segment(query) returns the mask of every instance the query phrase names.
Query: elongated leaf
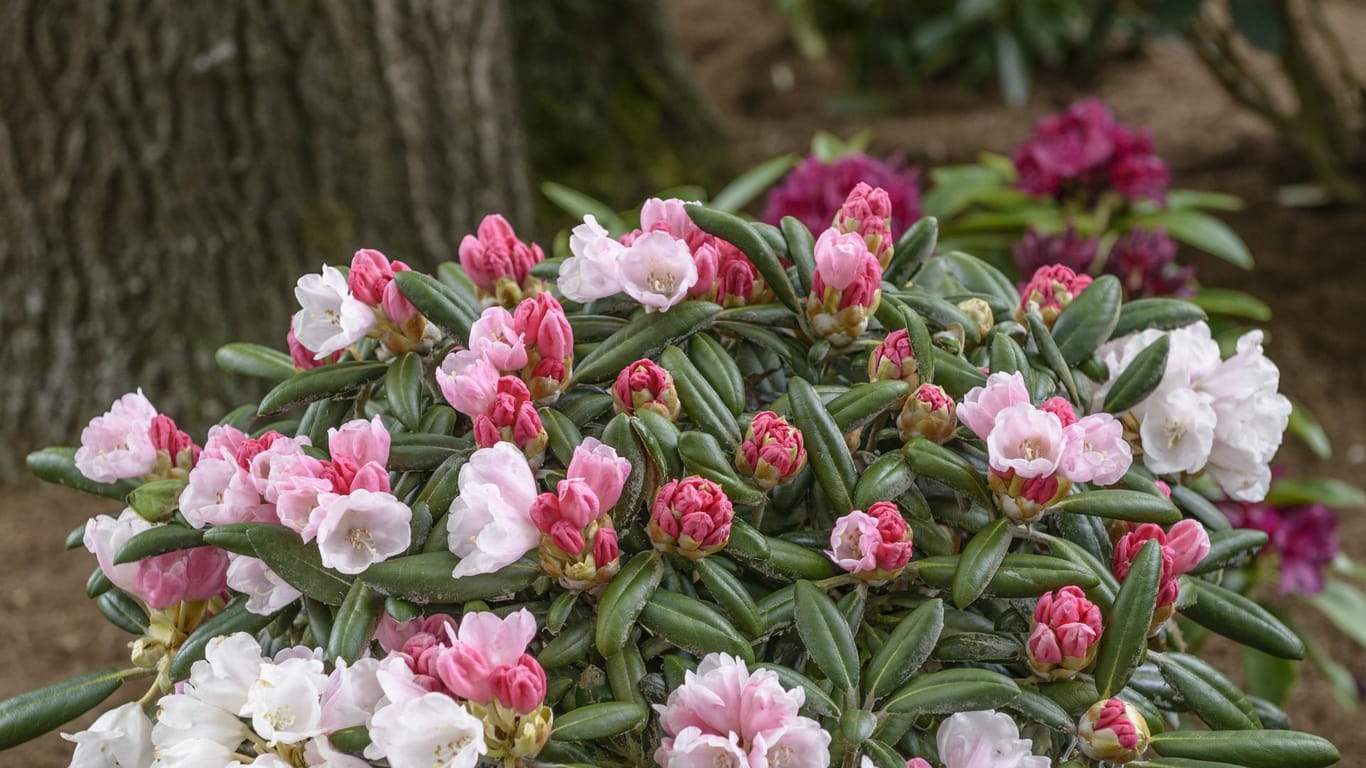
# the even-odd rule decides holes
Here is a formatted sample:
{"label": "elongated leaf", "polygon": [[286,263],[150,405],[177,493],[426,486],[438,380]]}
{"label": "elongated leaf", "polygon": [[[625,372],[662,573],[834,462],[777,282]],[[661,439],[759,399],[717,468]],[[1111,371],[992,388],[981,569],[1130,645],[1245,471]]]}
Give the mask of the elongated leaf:
{"label": "elongated leaf", "polygon": [[914,476],[901,452],[892,452],[883,455],[863,470],[855,487],[853,501],[855,508],[865,510],[875,502],[896,499],[908,490],[914,483]]}
{"label": "elongated leaf", "polygon": [[795,424],[802,434],[807,452],[809,464],[831,505],[841,514],[852,511],[852,492],[856,484],[857,476],[849,450],[842,433],[817,393],[808,382],[798,377],[791,380],[789,387],[789,396]]}
{"label": "elongated leaf", "polygon": [[385,381],[385,390],[387,401],[394,416],[410,429],[418,429],[422,416],[423,384],[422,380],[423,370],[421,358],[415,352],[409,352],[391,362]]}
{"label": "elongated leaf", "polygon": [[658,552],[651,550],[636,554],[613,578],[604,591],[598,606],[595,635],[595,643],[600,653],[605,657],[610,657],[626,644],[631,632],[649,597],[657,589],[663,574],[663,562]]}
{"label": "elongated leaf", "polygon": [[798,581],[795,590],[794,614],[798,633],[806,650],[819,668],[838,689],[849,692],[856,691],[859,685],[858,651],[850,628],[833,601],[809,581]]}
{"label": "elongated leaf", "polygon": [[1091,356],[1099,345],[1109,339],[1118,321],[1123,295],[1123,291],[1118,279],[1111,275],[1103,275],[1098,278],[1070,303],[1058,317],[1052,329],[1052,334],[1062,358],[1069,364],[1075,365]]}
{"label": "elongated leaf", "polygon": [[1154,496],[1145,492],[1120,489],[1103,489],[1083,492],[1066,497],[1051,506],[1049,510],[1143,523],[1148,522],[1169,525],[1181,520],[1180,511],[1164,497]]}
{"label": "elongated leaf", "polygon": [[283,580],[306,595],[329,605],[340,605],[350,588],[352,579],[322,565],[320,553],[315,545],[304,543],[297,533],[283,526],[270,524],[258,524],[246,529],[246,537],[256,557],[262,560]]}
{"label": "elongated leaf", "polygon": [[361,580],[373,587],[380,593],[419,604],[436,603],[461,603],[473,600],[486,600],[504,595],[509,595],[527,588],[541,575],[540,562],[530,555],[493,573],[470,575],[452,578],[452,572],[459,560],[447,550],[405,556],[374,564],[359,576]]}
{"label": "elongated leaf", "polygon": [[202,622],[186,639],[176,651],[169,668],[172,680],[181,680],[187,678],[193,663],[204,658],[204,652],[209,642],[218,637],[239,632],[254,634],[270,623],[276,615],[259,615],[246,610],[247,597],[236,598],[217,613]]}
{"label": "elongated leaf", "polygon": [[1207,313],[1252,320],[1261,324],[1271,321],[1272,312],[1269,306],[1250,294],[1239,291],[1202,286],[1199,292],[1192,301]]}
{"label": "elongated leaf", "polygon": [[942,599],[933,599],[924,603],[900,621],[868,663],[865,684],[865,691],[869,704],[878,701],[919,670],[934,648],[944,627],[944,608]]}
{"label": "elongated leaf", "polygon": [[839,429],[847,434],[865,426],[889,410],[899,407],[909,393],[909,386],[904,380],[889,380],[856,384],[846,392],[827,403],[826,407]]}
{"label": "elongated leaf", "polygon": [[384,596],[362,581],[356,580],[338,611],[327,641],[325,658],[330,662],[339,658],[352,663],[366,652],[378,626],[384,604]]}
{"label": "elongated leaf", "polygon": [[1154,391],[1164,376],[1170,347],[1170,337],[1164,334],[1136,355],[1115,380],[1105,396],[1103,406],[1106,412],[1117,414],[1127,410],[1140,403]]}
{"label": "elongated leaf", "polygon": [[1210,551],[1190,573],[1198,576],[1213,572],[1225,567],[1258,551],[1267,543],[1268,537],[1265,532],[1249,529],[1234,529],[1226,531],[1216,531],[1210,534]]}
{"label": "elongated leaf", "polygon": [[784,216],[780,223],[787,245],[789,256],[794,264],[799,283],[798,287],[802,295],[807,295],[811,292],[812,277],[815,268],[814,251],[814,237],[808,228],[797,218],[790,216]]}
{"label": "elongated leaf", "polygon": [[1162,227],[1175,239],[1209,253],[1244,269],[1252,269],[1253,259],[1245,243],[1227,224],[1208,214],[1190,209],[1160,211],[1135,218],[1134,223],[1151,228]]}
{"label": "elongated leaf", "polygon": [[349,754],[361,755],[366,747],[371,743],[371,737],[365,726],[360,725],[332,732],[327,738],[336,749]]}
{"label": "elongated leaf", "polygon": [[121,590],[110,589],[99,596],[96,600],[97,606],[103,616],[112,624],[135,636],[140,636],[146,633],[149,623],[149,619],[146,612],[140,604]]}
{"label": "elongated leaf", "polygon": [[1127,302],[1122,307],[1118,321],[1110,337],[1117,338],[1148,329],[1170,330],[1193,324],[1207,319],[1205,312],[1198,306],[1186,300],[1170,298],[1146,298]]}
{"label": "elongated leaf", "polygon": [[1076,720],[1061,706],[1046,696],[1029,687],[1023,687],[1018,696],[1009,707],[1029,719],[1042,724],[1056,731],[1065,732],[1071,731],[1076,725]]}
{"label": "elongated leaf", "polygon": [[716,439],[709,434],[693,431],[679,433],[678,444],[678,453],[683,465],[688,472],[704,477],[720,485],[732,502],[747,506],[756,506],[764,503],[764,494],[742,479],[734,469],[729,455],[722,450]]}
{"label": "elongated leaf", "polygon": [[257,413],[264,415],[279,413],[314,401],[352,393],[384,375],[388,369],[387,364],[374,362],[348,361],[324,366],[297,374],[279,384],[262,399]]}
{"label": "elongated leaf", "polygon": [[88,479],[76,468],[74,457],[77,449],[68,447],[50,447],[28,454],[26,458],[26,465],[29,471],[42,480],[63,485],[82,492],[122,501],[138,486],[134,483],[124,480],[113,483],[101,483]]}
{"label": "elongated leaf", "polygon": [[985,505],[992,505],[990,495],[982,476],[959,454],[923,438],[916,438],[906,443],[903,453],[909,466],[916,474],[938,481],[959,492],[969,496]]}
{"label": "elongated leaf", "polygon": [[1037,312],[1031,310],[1026,319],[1030,334],[1044,361],[1063,385],[1073,403],[1080,404],[1079,394],[1072,371],[1040,316]]}
{"label": "elongated leaf", "polygon": [[1303,642],[1295,632],[1254,601],[1237,593],[1202,580],[1184,579],[1183,587],[1191,589],[1194,594],[1194,602],[1180,611],[1185,617],[1216,633],[1279,658],[1303,659],[1306,651]]}
{"label": "elongated leaf", "polygon": [[1179,757],[1227,763],[1248,768],[1325,768],[1338,762],[1341,758],[1336,748],[1328,740],[1307,733],[1281,730],[1235,731],[1197,731],[1179,730],[1153,735],[1151,743],[1153,749],[1163,757]]}
{"label": "elongated leaf", "polygon": [[735,212],[740,210],[783,178],[787,173],[801,158],[797,155],[789,153],[766,160],[742,173],[724,187],[708,202],[709,206],[720,211]]}
{"label": "elongated leaf", "polygon": [[130,538],[116,554],[114,560],[115,564],[124,564],[172,551],[195,548],[203,545],[203,531],[176,525],[166,525],[148,529]]}
{"label": "elongated leaf", "polygon": [[731,243],[742,251],[763,277],[769,288],[773,290],[779,301],[794,312],[801,311],[800,303],[785,270],[770,246],[753,226],[733,214],[689,204],[685,208],[695,224],[704,231]]}
{"label": "elongated leaf", "polygon": [[1287,430],[1297,436],[1321,459],[1329,459],[1332,454],[1332,443],[1321,425],[1310,410],[1302,404],[1292,400],[1292,409]]}
{"label": "elongated leaf", "polygon": [[1262,727],[1254,708],[1240,689],[1220,672],[1197,657],[1173,653],[1159,660],[1158,666],[1163,676],[1195,714],[1213,730],[1248,730]]}
{"label": "elongated leaf", "polygon": [[[728,446],[733,446],[739,443],[741,436],[734,414],[724,398],[714,389],[708,379],[678,347],[670,345],[664,349],[660,357],[660,363],[672,375],[681,402],[690,420],[695,427],[711,434]],[[732,392],[731,396],[742,398],[741,392]]]}
{"label": "elongated leaf", "polygon": [[741,373],[732,356],[711,334],[701,333],[693,336],[688,345],[688,357],[700,374],[711,386],[733,416],[738,416],[745,406],[745,387]]}
{"label": "elongated leaf", "polygon": [[1323,504],[1336,509],[1360,509],[1366,506],[1366,492],[1355,486],[1335,478],[1284,478],[1274,481],[1267,495],[1266,503],[1276,506],[1286,507],[1316,504]]}
{"label": "elongated leaf", "polygon": [[570,383],[596,383],[615,378],[624,367],[639,359],[655,356],[667,346],[683,341],[710,324],[721,309],[718,305],[699,301],[689,301],[678,305],[665,312],[648,313],[614,333],[575,365]]}
{"label": "elongated leaf", "polygon": [[963,668],[938,671],[918,675],[888,699],[884,707],[885,711],[898,713],[935,714],[1000,708],[1009,704],[1018,696],[1020,689],[1013,680],[996,672],[980,669]]}
{"label": "elongated leaf", "polygon": [[221,370],[226,372],[277,381],[288,378],[295,374],[295,368],[289,354],[257,344],[247,343],[229,343],[219,348],[215,353],[215,361]]}
{"label": "elongated leaf", "polygon": [[959,609],[963,609],[981,595],[1002,563],[1012,539],[1009,529],[1009,519],[999,518],[977,532],[964,548],[953,579],[952,592],[954,603]]}
{"label": "elongated leaf", "polygon": [[893,257],[884,273],[884,279],[898,287],[904,285],[934,253],[938,237],[938,220],[932,216],[925,216],[918,220],[904,232],[894,248]]}
{"label": "elongated leaf", "polygon": [[1232,526],[1225,514],[1208,499],[1196,490],[1183,485],[1177,484],[1170,488],[1172,501],[1188,516],[1194,518],[1203,524],[1208,530],[1215,531],[1230,530]]}
{"label": "elongated leaf", "polygon": [[86,674],[19,695],[0,703],[0,750],[7,749],[39,736],[91,710],[117,690],[128,672],[112,668]]}
{"label": "elongated leaf", "polygon": [[932,356],[934,363],[933,383],[942,387],[957,400],[961,400],[966,393],[973,388],[986,385],[987,375],[959,356],[937,347],[933,347]]}
{"label": "elongated leaf", "polygon": [[580,707],[557,716],[552,727],[552,738],[561,741],[596,741],[642,728],[648,719],[649,711],[645,705],[634,702],[604,702]]}
{"label": "elongated leaf", "polygon": [[582,659],[592,650],[594,643],[594,625],[592,620],[586,619],[570,625],[546,645],[538,655],[538,659],[546,669],[555,669],[576,663]]}
{"label": "elongated leaf", "polygon": [[694,569],[711,594],[716,603],[722,606],[740,630],[751,637],[763,634],[762,618],[753,598],[742,582],[721,564],[716,556],[697,559],[693,561]]}
{"label": "elongated leaf", "polygon": [[587,215],[593,215],[600,224],[610,232],[618,233],[624,229],[619,216],[610,206],[584,193],[556,182],[546,181],[541,184],[541,192],[553,203],[574,218],[581,220]]}
{"label": "elongated leaf", "polygon": [[1138,553],[1125,580],[1121,586],[1114,605],[1105,622],[1106,629],[1101,638],[1094,673],[1096,686],[1102,698],[1112,697],[1125,686],[1146,651],[1149,628],[1152,620],[1160,581],[1162,564],[1160,546],[1154,541],[1148,541]]}
{"label": "elongated leaf", "polygon": [[751,663],[754,659],[754,649],[735,627],[715,608],[699,600],[675,593],[658,591],[648,599],[639,622],[652,633],[685,650],[699,656],[715,652],[727,653],[738,656]]}

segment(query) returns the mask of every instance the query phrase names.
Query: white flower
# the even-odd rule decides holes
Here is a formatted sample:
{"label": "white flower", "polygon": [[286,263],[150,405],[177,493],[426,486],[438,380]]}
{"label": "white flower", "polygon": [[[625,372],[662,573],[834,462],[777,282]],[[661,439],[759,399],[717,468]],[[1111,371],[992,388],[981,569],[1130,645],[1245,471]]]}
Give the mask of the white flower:
{"label": "white flower", "polygon": [[262,660],[261,649],[255,638],[244,632],[215,637],[206,644],[204,659],[192,664],[190,679],[185,691],[204,702],[229,712],[240,714],[246,702],[248,689],[258,677]]}
{"label": "white flower", "polygon": [[75,743],[76,747],[70,764],[71,768],[144,768],[152,762],[151,722],[138,704],[128,703],[101,714],[88,729],[74,734],[61,733],[62,738]]}
{"label": "white flower", "polygon": [[260,559],[230,553],[230,564],[227,570],[227,586],[248,596],[246,608],[249,612],[261,615],[270,615],[298,599],[302,593],[284,581]]}
{"label": "white flower", "polygon": [[304,347],[315,353],[316,359],[322,359],[349,346],[367,335],[377,325],[374,310],[351,295],[345,278],[337,268],[324,265],[320,274],[310,274],[300,277],[296,284],[295,295],[302,309],[292,318],[292,328],[296,337]]}
{"label": "white flower", "polygon": [[114,402],[108,412],[91,420],[81,433],[81,445],[74,457],[76,467],[84,476],[97,482],[111,483],[121,479],[140,477],[154,471],[157,461],[157,450],[152,441],[150,430],[158,411],[139,390],[124,395]]}
{"label": "white flower", "polygon": [[530,510],[537,495],[536,483],[523,453],[513,443],[499,442],[493,446],[475,451],[460,471],[458,479],[459,495],[452,501],[447,519],[448,548],[461,559],[453,571],[453,577],[491,573],[511,564],[539,545],[541,533],[531,521]]}
{"label": "white flower", "polygon": [[698,280],[697,266],[686,243],[663,231],[652,231],[637,237],[619,262],[619,271],[623,288],[627,294],[644,305],[647,311],[665,311],[686,299],[689,290]]}
{"label": "white flower", "polygon": [[271,743],[297,743],[322,734],[320,697],[327,681],[322,662],[315,659],[290,658],[279,663],[262,664],[258,678],[248,691],[247,702],[242,714],[251,718],[252,726],[256,733]]}
{"label": "white flower", "polygon": [[152,741],[159,749],[170,747],[184,741],[204,739],[217,743],[228,749],[235,751],[246,737],[247,730],[235,712],[229,712],[201,700],[192,694],[174,694],[163,697],[158,703],[157,721],[152,730]]}
{"label": "white flower", "polygon": [[1007,715],[995,711],[957,712],[942,723],[937,734],[938,753],[945,768],[1050,768],[1051,762],[1048,757],[1031,755],[1032,741],[1019,738],[1018,725]]}
{"label": "white flower", "polygon": [[1279,447],[1292,409],[1290,401],[1278,392],[1279,370],[1262,352],[1262,331],[1252,331],[1239,339],[1235,354],[1198,383],[1198,390],[1214,398],[1213,408],[1217,416],[1213,445],[1207,467],[1209,473],[1227,494],[1238,500],[1252,502],[1261,501],[1269,489],[1271,478],[1269,464]]}
{"label": "white flower", "polygon": [[569,246],[573,256],[562,263],[557,282],[559,290],[565,297],[578,302],[586,302],[612,295],[622,290],[622,281],[619,270],[619,262],[627,248],[611,237],[592,215],[586,215],[583,223],[572,229]]}
{"label": "white flower", "polygon": [[[371,768],[371,764],[362,759],[340,751],[333,747],[326,735],[311,740],[307,743],[304,753],[305,761],[308,766],[315,768]],[[272,764],[266,768],[292,768],[288,763],[283,763],[278,766]]]}
{"label": "white flower", "polygon": [[1144,450],[1144,462],[1148,469],[1157,474],[1198,471],[1205,466],[1212,447],[1217,416],[1207,397],[1187,388],[1175,388],[1148,398],[1145,402],[1145,412],[1140,425],[1140,433]]}
{"label": "white flower", "polygon": [[323,564],[346,574],[358,574],[374,563],[382,561],[406,551],[411,542],[411,509],[389,493],[360,489],[344,496],[325,494],[319,498],[319,524],[317,538]]}
{"label": "white flower", "polygon": [[401,704],[391,704],[376,712],[369,726],[372,743],[365,751],[367,759],[387,758],[391,768],[475,768],[480,756],[487,753],[482,722],[445,693],[428,693]]}
{"label": "white flower", "polygon": [[336,666],[321,697],[322,712],[321,723],[323,730],[328,733],[363,724],[375,710],[377,704],[384,694],[377,678],[380,662],[376,659],[368,657],[359,659],[350,665],[338,658]]}
{"label": "white flower", "polygon": [[[292,764],[275,754],[269,753],[265,753],[255,757],[251,763],[247,764],[253,768],[292,768]],[[310,740],[310,744],[315,743]],[[340,768],[339,765],[334,768]],[[234,768],[230,765],[229,768]]]}
{"label": "white flower", "polygon": [[189,739],[164,747],[157,746],[154,750],[155,761],[151,764],[153,768],[203,768],[208,765],[216,768],[223,766],[231,767],[235,763],[234,756],[235,751],[209,739]]}

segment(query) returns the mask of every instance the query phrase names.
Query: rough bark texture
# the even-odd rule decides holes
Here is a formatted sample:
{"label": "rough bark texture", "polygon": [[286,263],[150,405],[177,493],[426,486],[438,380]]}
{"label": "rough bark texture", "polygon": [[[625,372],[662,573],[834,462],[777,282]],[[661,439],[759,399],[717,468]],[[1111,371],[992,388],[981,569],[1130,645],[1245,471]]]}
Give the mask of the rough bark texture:
{"label": "rough bark texture", "polygon": [[287,2],[7,0],[0,7],[0,339],[0,480],[20,472],[22,454],[37,445],[74,442],[82,424],[120,393],[140,386],[163,411],[192,426],[259,392],[250,383],[219,375],[211,354],[224,341],[243,339],[283,345],[296,275],[329,263],[345,263],[357,246],[374,246],[421,269],[453,256],[460,238],[488,211],[504,211],[516,225],[529,225],[530,205],[504,4],[495,0],[291,0]]}

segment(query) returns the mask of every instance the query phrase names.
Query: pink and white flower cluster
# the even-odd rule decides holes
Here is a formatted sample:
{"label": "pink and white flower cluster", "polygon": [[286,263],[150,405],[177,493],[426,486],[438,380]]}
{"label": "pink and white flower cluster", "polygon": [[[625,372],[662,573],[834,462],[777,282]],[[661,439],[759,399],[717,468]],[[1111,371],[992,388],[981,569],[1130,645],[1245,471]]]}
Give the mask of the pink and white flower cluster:
{"label": "pink and white flower cluster", "polygon": [[836,347],[847,347],[864,332],[881,299],[882,265],[859,232],[842,233],[833,227],[821,233],[815,245],[811,292],[806,301],[807,317],[813,331]]}
{"label": "pink and white flower cluster", "polygon": [[1164,531],[1160,526],[1150,523],[1140,525],[1125,533],[1116,543],[1113,550],[1112,567],[1115,576],[1122,582],[1130,572],[1134,560],[1148,541],[1156,541],[1160,547],[1162,566],[1151,631],[1155,633],[1171,616],[1180,592],[1179,577],[1195,568],[1209,553],[1212,544],[1203,525],[1195,520],[1187,519],[1174,524],[1169,531]]}
{"label": "pink and white flower cluster", "polygon": [[830,550],[824,552],[841,568],[873,584],[883,584],[899,575],[909,561],[913,551],[912,531],[895,504],[883,501],[870,505],[867,511],[855,510],[841,517],[836,521],[830,537]]}
{"label": "pink and white flower cluster", "polygon": [[1169,335],[1170,345],[1164,377],[1152,393],[1128,412],[1137,420],[1145,467],[1158,475],[1207,472],[1233,500],[1252,502],[1264,500],[1271,483],[1270,462],[1280,445],[1291,411],[1290,401],[1278,392],[1279,368],[1263,354],[1261,330],[1249,331],[1238,340],[1235,354],[1224,361],[1206,323],[1202,322],[1171,331],[1148,330],[1104,344],[1099,353],[1109,367],[1111,379],[1096,391],[1097,405],[1136,356],[1163,335]]}
{"label": "pink and white flower cluster", "polygon": [[590,215],[572,231],[569,245],[573,256],[562,264],[557,285],[565,297],[578,302],[587,302],[624,292],[650,311],[666,311],[686,299],[706,299],[730,307],[766,301],[771,294],[753,264],[733,244],[704,232],[691,221],[683,200],[651,198],[644,203],[640,216],[640,228],[615,239]]}
{"label": "pink and white flower cluster", "polygon": [[198,461],[200,450],[187,433],[179,429],[171,418],[159,412],[140,390],[122,396],[112,404],[108,412],[91,420],[82,432],[80,446],[75,455],[75,465],[82,475],[96,482],[111,483],[120,480],[150,477],[184,476]]}
{"label": "pink and white flower cluster", "polygon": [[761,768],[780,765],[790,768],[827,768],[831,736],[817,722],[798,713],[806,699],[803,688],[785,689],[774,672],[763,669],[749,671],[743,660],[724,654],[710,654],[703,658],[696,671],[687,671],[684,684],[670,693],[666,705],[655,705],[665,736],[653,759],[662,768],[684,768],[715,765]]}
{"label": "pink and white flower cluster", "polygon": [[[328,431],[329,460],[315,458],[305,450],[311,442],[307,436],[288,437],[272,430],[255,439],[228,425],[212,427],[203,454],[179,500],[180,511],[193,528],[243,522],[279,523],[297,532],[305,542],[317,540],[324,564],[349,575],[361,572],[371,564],[405,552],[411,541],[411,510],[392,495],[387,468],[391,437],[378,416],[369,421],[354,420]],[[250,596],[249,609],[268,614],[297,598],[299,594],[255,560],[235,555],[229,585]]]}
{"label": "pink and white flower cluster", "polygon": [[507,219],[498,214],[491,214],[484,217],[477,229],[477,235],[465,235],[459,246],[459,263],[484,298],[493,300],[505,306],[514,306],[525,297],[535,295],[540,289],[539,282],[530,275],[531,268],[546,257],[538,244],[520,241]]}
{"label": "pink and white flower cluster", "polygon": [[1002,510],[1016,522],[1033,520],[1068,492],[1072,483],[1083,482],[1104,486],[1116,483],[1130,469],[1133,451],[1124,439],[1122,424],[1109,414],[1099,413],[1077,418],[1070,403],[1056,396],[1037,407],[1032,404],[1021,373],[992,373],[985,386],[970,389],[956,411],[960,421],[987,443],[991,484]]}
{"label": "pink and white flower cluster", "polygon": [[618,572],[620,551],[610,512],[620,498],[631,469],[631,461],[618,455],[612,447],[590,437],[576,447],[566,470],[565,478],[558,482],[555,493],[545,492],[536,497],[530,508],[530,519],[541,536],[540,557],[543,568],[567,589],[584,590],[603,584]]}
{"label": "pink and white flower cluster", "polygon": [[402,354],[425,341],[435,340],[427,337],[435,332],[411,303],[403,296],[394,280],[394,274],[411,268],[401,261],[392,261],[375,249],[360,249],[354,255],[347,275],[334,267],[324,265],[320,273],[304,275],[296,283],[295,294],[301,308],[292,318],[289,336],[292,356],[297,366],[307,361],[310,352],[315,364],[329,360],[367,336],[379,337],[388,352],[395,355]]}
{"label": "pink and white flower cluster", "polygon": [[206,600],[223,595],[227,586],[228,556],[222,550],[209,546],[174,551],[123,564],[115,564],[114,560],[124,545],[135,536],[157,526],[145,520],[130,509],[126,509],[117,517],[98,515],[87,522],[83,539],[84,547],[95,555],[101,571],[116,587],[140,599],[154,610],[164,610],[179,603]]}

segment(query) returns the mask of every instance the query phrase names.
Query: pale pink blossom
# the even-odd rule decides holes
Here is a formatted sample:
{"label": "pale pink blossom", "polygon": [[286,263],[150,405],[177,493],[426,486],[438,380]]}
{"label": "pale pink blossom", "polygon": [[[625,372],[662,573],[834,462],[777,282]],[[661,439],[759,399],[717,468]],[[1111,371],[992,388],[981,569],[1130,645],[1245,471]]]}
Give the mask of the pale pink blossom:
{"label": "pale pink blossom", "polygon": [[387,465],[391,443],[391,436],[378,415],[369,420],[357,419],[349,421],[338,428],[329,428],[328,433],[328,450],[334,461],[342,457],[351,459],[358,465],[374,462],[382,466]]}
{"label": "pale pink blossom", "polygon": [[185,741],[208,740],[229,749],[236,749],[247,736],[247,729],[235,713],[224,710],[199,699],[191,693],[187,694],[174,694],[162,697],[158,702],[157,721],[152,730],[152,740],[158,753]]}
{"label": "pale pink blossom", "polygon": [[321,360],[353,344],[366,336],[376,327],[377,319],[371,307],[351,294],[346,278],[336,268],[324,265],[320,274],[310,274],[300,277],[294,292],[302,308],[292,319],[292,329],[296,337],[304,347],[314,352],[315,358]]}
{"label": "pale pink blossom", "polygon": [[989,462],[992,469],[1003,474],[1013,471],[1015,475],[1026,478],[1036,478],[1055,474],[1063,458],[1067,444],[1061,424],[1056,415],[1038,409],[1027,403],[1020,403],[1003,409],[996,414],[995,423],[987,438]]}
{"label": "pale pink blossom", "polygon": [[346,574],[358,574],[372,564],[403,553],[411,543],[411,509],[389,493],[356,490],[344,496],[330,494],[320,497],[317,540],[323,564]]}
{"label": "pale pink blossom", "polygon": [[75,465],[82,475],[97,482],[111,483],[118,480],[142,477],[156,469],[157,450],[151,435],[152,423],[158,414],[155,408],[140,391],[124,395],[114,402],[106,413],[93,419],[82,431],[81,444],[75,455]]}
{"label": "pale pink blossom", "polygon": [[249,688],[257,680],[262,660],[261,647],[253,636],[244,632],[212,638],[205,646],[204,659],[195,662],[191,668],[190,678],[185,687],[185,692],[204,702],[233,714],[240,714],[246,703]]}
{"label": "pale pink blossom", "polygon": [[710,236],[695,225],[687,212],[685,206],[698,201],[686,201],[676,198],[649,198],[642,206],[640,213],[640,228],[643,232],[665,231],[677,239],[685,241],[691,250],[697,250]]}
{"label": "pale pink blossom", "polygon": [[937,735],[938,752],[945,768],[1050,768],[1052,763],[1049,757],[1032,755],[1032,740],[1020,738],[1018,726],[1008,715],[993,710],[955,713],[941,723]]}
{"label": "pale pink blossom", "polygon": [[154,526],[139,516],[130,508],[125,508],[117,518],[106,515],[99,515],[87,521],[83,538],[84,547],[95,555],[101,571],[115,586],[131,594],[137,594],[139,563],[114,564],[114,558],[128,540]]}
{"label": "pale pink blossom", "polygon": [[485,308],[481,315],[472,325],[469,335],[469,348],[453,353],[457,356],[456,371],[467,370],[477,359],[485,360],[501,373],[519,371],[528,364],[526,344],[523,334],[518,328],[512,313],[499,305]]}
{"label": "pale pink blossom", "polygon": [[456,352],[446,357],[441,366],[435,373],[435,378],[447,402],[459,412],[472,418],[484,414],[495,398],[500,376],[498,369],[483,358],[467,361],[460,358]]}
{"label": "pale pink blossom", "polygon": [[637,237],[619,260],[619,273],[623,290],[643,305],[647,311],[665,311],[686,299],[689,290],[698,280],[697,266],[686,243],[665,232],[653,231]]}
{"label": "pale pink blossom", "polygon": [[512,443],[499,442],[491,447],[477,450],[461,468],[458,478],[459,495],[452,501],[447,517],[448,547],[460,560],[452,574],[454,578],[494,572],[516,561],[540,543],[540,532],[531,521],[530,510],[536,496],[536,483],[526,458]]}
{"label": "pale pink blossom", "polygon": [[368,657],[359,659],[349,664],[344,659],[338,659],[320,698],[321,711],[319,726],[326,733],[364,724],[373,713],[383,693],[377,678],[380,661]]}
{"label": "pale pink blossom", "polygon": [[1174,524],[1167,533],[1167,545],[1173,552],[1173,568],[1177,574],[1184,574],[1195,568],[1209,553],[1211,546],[1209,534],[1200,522],[1192,519],[1185,519]]}
{"label": "pale pink blossom", "polygon": [[273,486],[276,493],[275,513],[280,523],[299,533],[305,542],[311,541],[315,538],[320,520],[316,513],[319,506],[319,499],[322,495],[338,492],[332,481],[325,477],[300,474],[280,478]]}
{"label": "pale pink blossom", "polygon": [[566,479],[581,479],[593,493],[600,509],[604,511],[612,508],[618,501],[627,478],[632,470],[630,460],[618,455],[614,448],[592,437],[587,437],[575,448],[566,472]]}
{"label": "pale pink blossom", "polygon": [[904,568],[912,555],[912,538],[910,529],[894,503],[876,502],[865,511],[855,510],[837,519],[830,538],[831,549],[825,552],[835,563],[848,572],[876,581],[885,581],[892,578]]}
{"label": "pale pink blossom", "polygon": [[226,586],[247,596],[246,608],[249,612],[261,615],[271,615],[300,598],[302,593],[283,580],[260,559],[242,555],[229,554],[230,561],[226,573]]}
{"label": "pale pink blossom", "polygon": [[696,671],[686,672],[684,684],[670,693],[666,705],[655,705],[665,736],[653,758],[663,768],[682,768],[718,764],[761,768],[773,765],[797,766],[801,768],[827,768],[830,758],[828,750],[831,737],[816,722],[798,714],[806,698],[801,688],[785,689],[774,672],[761,669],[750,672],[742,660],[723,654],[710,654],[703,658]]}
{"label": "pale pink blossom", "polygon": [[[862,277],[866,269],[868,259],[872,257],[863,238],[857,232],[843,233],[832,227],[821,233],[816,242],[814,252],[816,273],[820,275],[823,286],[842,291],[849,289]],[[822,292],[817,290],[813,289],[817,294]]]}
{"label": "pale pink blossom", "polygon": [[400,703],[390,703],[376,712],[369,725],[372,742],[365,750],[365,756],[372,760],[385,758],[391,768],[475,768],[481,755],[487,754],[483,723],[445,693],[424,693]]}
{"label": "pale pink blossom", "polygon": [[1031,402],[1023,377],[1019,372],[1007,373],[998,372],[989,376],[985,386],[976,387],[968,391],[957,408],[957,415],[960,421],[981,439],[985,440],[994,427],[997,414],[1006,408],[1018,404]]}
{"label": "pale pink blossom", "polygon": [[492,612],[479,612],[469,613],[462,617],[455,641],[450,648],[439,656],[436,666],[441,681],[459,698],[487,705],[495,699],[494,671],[501,667],[518,663],[536,632],[536,621],[529,611],[522,609],[503,618]]}
{"label": "pale pink blossom", "polygon": [[513,315],[514,328],[522,337],[527,345],[534,347],[541,358],[562,360],[573,356],[573,331],[561,304],[550,293],[542,292],[533,297],[525,299],[518,304]]}
{"label": "pale pink blossom", "polygon": [[623,286],[619,263],[626,253],[627,247],[611,237],[592,215],[586,215],[583,223],[572,229],[569,245],[572,256],[561,264],[557,283],[559,289],[564,296],[576,302],[587,302],[613,295],[622,291]]}
{"label": "pale pink blossom", "polygon": [[1144,452],[1144,462],[1148,469],[1157,474],[1199,471],[1204,467],[1213,448],[1217,416],[1209,397],[1189,388],[1172,388],[1150,396],[1145,400],[1139,430]]}
{"label": "pale pink blossom", "polygon": [[1062,475],[1072,482],[1086,482],[1104,486],[1118,482],[1132,465],[1132,449],[1123,436],[1123,424],[1106,412],[1085,416],[1064,428],[1067,444],[1061,467]]}
{"label": "pale pink blossom", "polygon": [[[321,472],[322,465],[320,461],[304,453],[303,448],[312,443],[307,436],[289,437],[275,434],[267,447],[250,457],[248,471],[253,483],[267,502],[274,503],[278,497],[277,483],[287,478],[300,475],[314,477]],[[239,464],[243,456],[239,452]]]}

